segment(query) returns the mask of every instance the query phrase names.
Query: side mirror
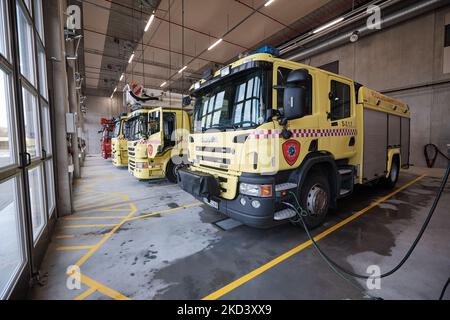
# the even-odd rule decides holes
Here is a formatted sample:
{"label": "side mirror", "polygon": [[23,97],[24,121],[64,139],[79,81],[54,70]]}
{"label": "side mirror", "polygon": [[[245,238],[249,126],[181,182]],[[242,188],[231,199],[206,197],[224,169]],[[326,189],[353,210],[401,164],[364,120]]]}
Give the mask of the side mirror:
{"label": "side mirror", "polygon": [[183,107],[185,107],[190,106],[192,102],[192,98],[189,96],[187,96],[183,98],[182,103]]}
{"label": "side mirror", "polygon": [[309,74],[308,70],[304,69],[300,69],[298,70],[294,70],[289,73],[286,83],[286,86],[284,92],[284,117],[288,120],[296,119],[301,117],[305,114],[307,91],[307,87],[305,84],[309,83]]}

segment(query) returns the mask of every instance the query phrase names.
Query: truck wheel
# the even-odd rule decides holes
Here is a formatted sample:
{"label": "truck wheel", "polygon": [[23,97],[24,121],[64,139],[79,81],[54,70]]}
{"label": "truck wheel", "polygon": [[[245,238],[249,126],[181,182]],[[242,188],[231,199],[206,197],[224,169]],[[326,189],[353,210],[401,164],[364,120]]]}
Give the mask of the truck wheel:
{"label": "truck wheel", "polygon": [[391,189],[394,188],[398,180],[399,176],[399,162],[397,157],[394,157],[391,166],[391,168],[389,176],[386,178],[385,179],[384,184],[386,187]]}
{"label": "truck wheel", "polygon": [[[307,216],[303,218],[308,228],[313,229],[322,225],[325,220],[329,208],[330,200],[330,187],[327,178],[321,173],[315,170],[309,173],[303,185],[297,194],[298,194],[300,204],[304,210],[308,212]],[[303,227],[302,222],[296,222],[295,225]]]}
{"label": "truck wheel", "polygon": [[178,166],[176,165],[170,160],[167,166],[166,171],[166,176],[169,181],[173,183],[177,183],[177,174]]}

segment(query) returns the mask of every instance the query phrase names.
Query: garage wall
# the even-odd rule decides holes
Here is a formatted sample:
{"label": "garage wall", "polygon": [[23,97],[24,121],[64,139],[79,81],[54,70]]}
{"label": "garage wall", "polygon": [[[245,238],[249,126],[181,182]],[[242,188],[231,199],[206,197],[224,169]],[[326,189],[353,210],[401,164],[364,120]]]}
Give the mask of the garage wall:
{"label": "garage wall", "polygon": [[[426,166],[423,151],[424,144],[433,143],[437,145],[446,153],[446,146],[450,141],[450,74],[446,66],[450,64],[450,55],[446,52],[450,47],[444,48],[445,26],[450,24],[450,7],[446,7],[390,28],[382,30],[360,40],[312,57],[302,62],[318,67],[339,60],[339,73],[347,76],[369,87],[401,100],[409,104],[412,113],[411,132],[411,164],[418,166]],[[446,160],[441,158],[436,162],[436,166],[441,167],[446,166]]]}
{"label": "garage wall", "polygon": [[116,117],[123,111],[121,94],[116,94],[113,100],[108,97],[87,96],[87,111],[84,117],[83,131],[86,142],[88,155],[101,155],[101,148],[100,144],[101,134],[97,133],[101,129],[100,120],[102,118],[109,118]]}

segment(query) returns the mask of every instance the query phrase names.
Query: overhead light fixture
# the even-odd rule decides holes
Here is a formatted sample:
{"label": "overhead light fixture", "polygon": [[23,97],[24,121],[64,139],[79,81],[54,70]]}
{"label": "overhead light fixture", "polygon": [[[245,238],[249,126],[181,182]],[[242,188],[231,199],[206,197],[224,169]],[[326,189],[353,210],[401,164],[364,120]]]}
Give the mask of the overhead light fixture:
{"label": "overhead light fixture", "polygon": [[135,55],[135,53],[133,52],[129,59],[128,63],[130,64],[133,60]]}
{"label": "overhead light fixture", "polygon": [[119,80],[120,81],[122,81],[124,77],[124,74],[122,74]]}
{"label": "overhead light fixture", "polygon": [[222,42],[224,40],[221,38],[219,39],[208,48],[208,51],[212,50],[212,49]]}
{"label": "overhead light fixture", "polygon": [[167,82],[163,82],[160,86],[161,88],[165,86],[166,86]]}
{"label": "overhead light fixture", "polygon": [[178,71],[178,73],[181,73],[187,69],[187,66],[184,66],[183,68]]}
{"label": "overhead light fixture", "polygon": [[326,29],[343,21],[344,20],[344,16],[324,25],[323,26],[318,28],[313,31],[314,34],[322,31]]}
{"label": "overhead light fixture", "polygon": [[272,4],[275,0],[270,0],[266,2],[264,6],[266,7]]}
{"label": "overhead light fixture", "polygon": [[147,32],[150,27],[150,26],[153,21],[155,17],[155,16],[156,15],[152,14],[149,19],[145,27],[144,31]]}
{"label": "overhead light fixture", "polygon": [[116,91],[117,91],[117,87],[116,86],[111,96],[111,99],[113,99],[113,97]]}

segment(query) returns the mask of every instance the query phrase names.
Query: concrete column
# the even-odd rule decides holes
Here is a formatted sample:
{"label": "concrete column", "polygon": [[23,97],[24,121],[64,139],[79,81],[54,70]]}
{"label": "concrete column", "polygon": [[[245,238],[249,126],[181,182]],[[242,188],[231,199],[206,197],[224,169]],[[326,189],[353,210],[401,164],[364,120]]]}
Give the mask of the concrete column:
{"label": "concrete column", "polygon": [[70,175],[68,169],[71,160],[68,152],[68,148],[66,128],[66,115],[69,111],[68,89],[65,52],[64,29],[65,20],[64,15],[65,6],[64,1],[56,0],[47,0],[43,1],[44,9],[44,19],[46,34],[46,47],[50,80],[49,81],[51,108],[54,126],[54,135],[53,139],[55,155],[56,171],[55,173],[57,186],[56,190],[56,202],[59,216],[64,216],[72,213],[72,191]]}

